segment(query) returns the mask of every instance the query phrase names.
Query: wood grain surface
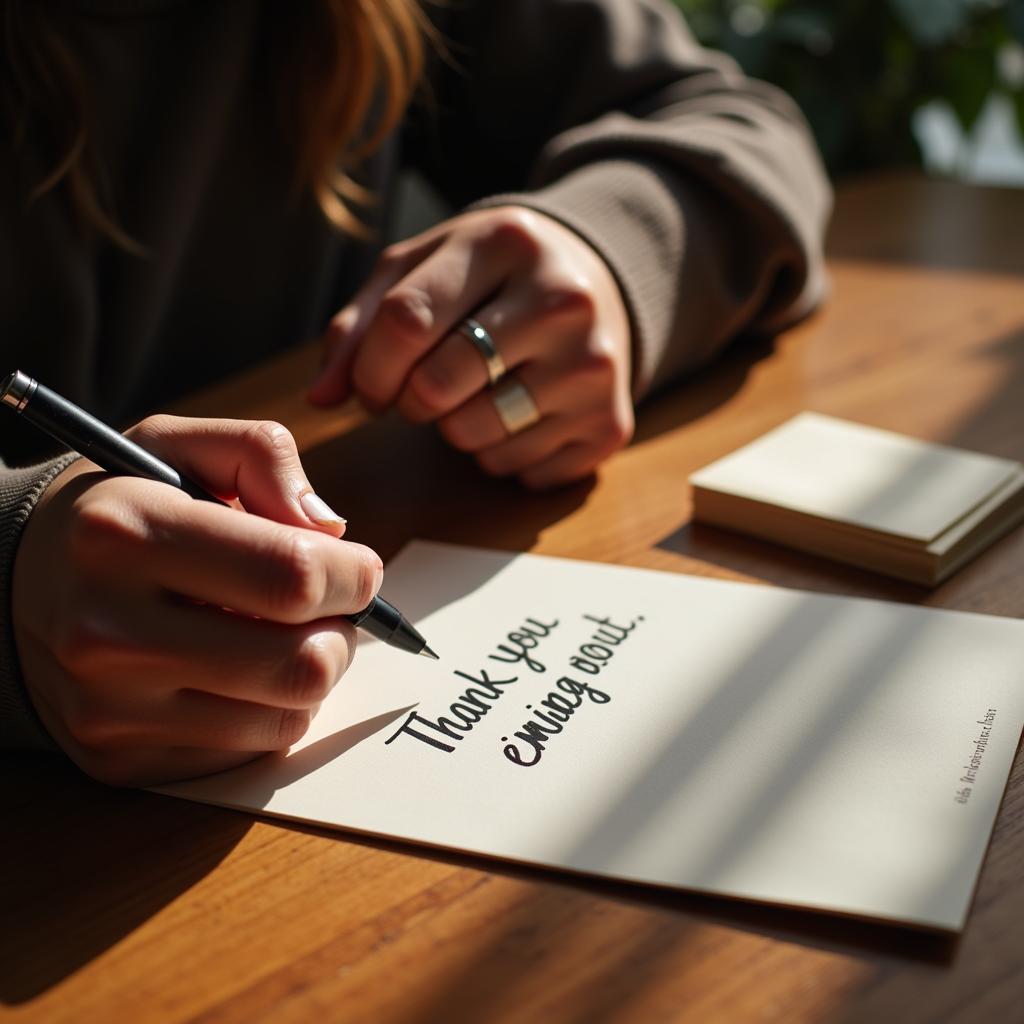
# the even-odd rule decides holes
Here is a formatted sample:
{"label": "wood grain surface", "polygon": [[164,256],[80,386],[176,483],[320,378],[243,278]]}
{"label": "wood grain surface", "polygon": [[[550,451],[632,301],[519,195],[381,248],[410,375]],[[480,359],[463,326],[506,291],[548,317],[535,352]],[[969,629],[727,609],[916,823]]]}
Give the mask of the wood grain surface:
{"label": "wood grain surface", "polygon": [[[58,760],[40,755],[3,755],[0,773],[2,912],[0,916],[0,1019],[21,1021],[289,1021],[456,1022],[850,1021],[961,1022],[1020,1020],[1024,995],[1024,779],[1018,757],[966,931],[959,940],[832,917],[597,882],[283,824],[150,794],[101,788]],[[831,297],[821,313],[773,341],[739,343],[722,361],[642,408],[636,441],[589,482],[543,495],[484,477],[428,430],[347,410],[315,411],[301,397],[317,356],[310,347],[182,403],[184,412],[276,418],[296,432],[314,486],[350,523],[350,535],[390,557],[413,536],[1011,616],[1024,616],[1024,530],[1018,529],[933,592],[690,522],[689,473],[806,408],[976,450],[1024,460],[1024,191],[975,188],[900,175],[842,186],[830,238]]]}

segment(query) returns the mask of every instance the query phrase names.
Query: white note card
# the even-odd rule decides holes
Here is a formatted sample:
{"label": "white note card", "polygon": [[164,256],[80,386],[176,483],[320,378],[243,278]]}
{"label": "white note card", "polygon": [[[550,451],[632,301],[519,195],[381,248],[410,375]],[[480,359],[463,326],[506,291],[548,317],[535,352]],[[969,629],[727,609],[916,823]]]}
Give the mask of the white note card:
{"label": "white note card", "polygon": [[590,875],[954,931],[963,927],[1024,721],[1024,621],[821,595],[638,569],[415,542],[388,567],[384,593],[412,619],[441,658],[435,663],[363,638],[353,665],[324,704],[309,735],[286,755],[270,755],[237,770],[161,789],[187,798],[350,830]]}

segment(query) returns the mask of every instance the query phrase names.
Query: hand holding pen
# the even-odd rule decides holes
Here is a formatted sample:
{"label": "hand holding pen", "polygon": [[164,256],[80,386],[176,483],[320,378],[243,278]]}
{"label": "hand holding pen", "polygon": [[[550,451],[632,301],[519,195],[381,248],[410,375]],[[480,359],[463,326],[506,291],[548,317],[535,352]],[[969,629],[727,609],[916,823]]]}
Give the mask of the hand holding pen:
{"label": "hand holding pen", "polygon": [[[290,434],[277,424],[157,416],[144,420],[127,434],[159,462],[226,499],[238,499],[250,516],[215,501],[193,500],[185,484],[100,473],[85,459],[70,465],[50,484],[26,525],[18,550],[13,591],[13,622],[19,658],[31,701],[51,736],[90,775],[115,784],[147,784],[229,768],[266,751],[287,748],[304,734],[314,713],[349,664],[356,639],[350,619],[371,607],[383,575],[379,557],[363,546],[339,541],[345,524],[312,492]],[[0,396],[9,406],[25,399],[23,380],[11,375]]]}

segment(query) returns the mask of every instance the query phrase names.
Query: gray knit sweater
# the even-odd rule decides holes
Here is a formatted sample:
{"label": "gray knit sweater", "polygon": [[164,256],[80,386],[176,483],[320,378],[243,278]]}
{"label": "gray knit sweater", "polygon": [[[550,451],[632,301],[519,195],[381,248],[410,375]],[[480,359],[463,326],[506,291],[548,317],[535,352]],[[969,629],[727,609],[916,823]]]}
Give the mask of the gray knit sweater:
{"label": "gray knit sweater", "polygon": [[[741,330],[775,330],[810,310],[823,290],[821,242],[831,196],[803,121],[793,104],[775,89],[745,79],[729,60],[698,47],[668,0],[456,0],[436,16],[452,57],[431,67],[429,101],[415,104],[399,132],[360,175],[382,199],[372,212],[384,236],[396,172],[413,167],[455,208],[513,202],[540,209],[578,232],[603,255],[619,282],[632,321],[637,399],[704,362]],[[0,373],[20,367],[106,419],[123,426],[185,393],[316,335],[374,265],[376,247],[331,233],[311,199],[289,201],[293,156],[278,134],[263,61],[275,29],[275,4],[254,0],[74,0],[61,28],[88,82],[94,135],[120,223],[148,251],[143,258],[79,233],[60,193],[29,203],[28,188],[42,168],[0,131]],[[0,429],[0,581],[4,631],[0,641],[0,747],[47,746],[20,680],[11,624],[11,577],[20,534],[37,498],[63,464],[23,425],[6,415]]]}

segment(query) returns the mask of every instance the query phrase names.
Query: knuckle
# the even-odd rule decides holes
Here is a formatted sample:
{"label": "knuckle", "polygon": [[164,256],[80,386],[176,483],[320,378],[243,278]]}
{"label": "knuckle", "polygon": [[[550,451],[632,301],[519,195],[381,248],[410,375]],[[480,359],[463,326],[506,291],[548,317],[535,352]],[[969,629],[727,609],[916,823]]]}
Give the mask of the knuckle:
{"label": "knuckle", "polygon": [[431,361],[415,369],[407,385],[413,397],[432,417],[437,417],[448,411],[451,405],[451,379],[443,368]]}
{"label": "knuckle", "polygon": [[251,422],[247,428],[246,439],[259,454],[267,456],[274,460],[283,459],[290,459],[297,456],[297,448],[293,435],[285,426],[275,421],[267,420],[260,420]]}
{"label": "knuckle", "polygon": [[532,262],[540,258],[543,249],[540,222],[538,216],[530,210],[524,208],[502,209],[496,213],[488,229],[484,239],[486,244],[502,251],[510,251],[521,259]]}
{"label": "knuckle", "polygon": [[429,297],[423,290],[406,285],[390,289],[382,298],[378,313],[381,323],[387,328],[395,331],[398,338],[411,336],[417,339],[429,331],[433,324],[433,316]]}
{"label": "knuckle", "polygon": [[304,621],[316,617],[326,592],[325,570],[312,536],[303,536],[304,531],[295,530],[282,534],[283,540],[265,557],[267,577],[267,597],[270,613],[282,621]]}
{"label": "knuckle", "polygon": [[277,750],[287,748],[299,741],[308,729],[313,717],[309,710],[278,709],[271,714],[266,726],[267,733],[266,738],[268,749]]}
{"label": "knuckle", "polygon": [[543,310],[553,318],[570,320],[587,328],[591,327],[596,323],[598,314],[596,294],[582,277],[547,286],[542,301]]}
{"label": "knuckle", "polygon": [[68,529],[69,552],[73,561],[78,564],[87,564],[98,559],[124,558],[127,553],[145,543],[149,538],[149,531],[138,515],[126,505],[107,500],[96,499],[80,501],[75,507],[75,514]]}
{"label": "knuckle", "polygon": [[323,637],[308,637],[290,659],[287,684],[289,693],[294,702],[302,707],[310,707],[319,703],[327,697],[337,680],[338,670],[336,662]]}
{"label": "knuckle", "polygon": [[579,363],[580,369],[584,375],[601,385],[610,386],[614,383],[618,368],[618,363],[614,346],[606,339],[599,336],[589,337],[580,355]]}
{"label": "knuckle", "polygon": [[174,434],[182,418],[167,414],[155,414],[146,417],[131,428],[127,433],[134,439],[143,438],[147,440],[154,440],[168,437]]}

